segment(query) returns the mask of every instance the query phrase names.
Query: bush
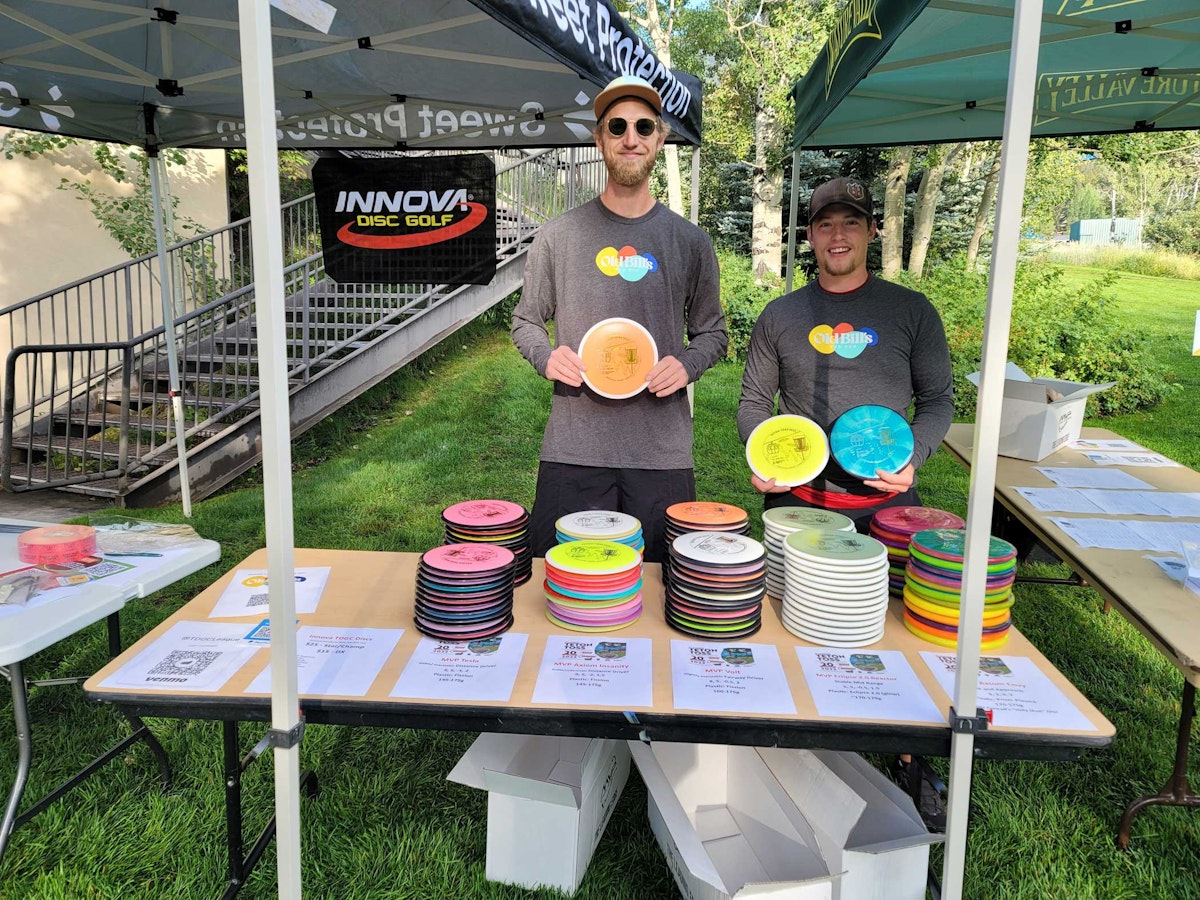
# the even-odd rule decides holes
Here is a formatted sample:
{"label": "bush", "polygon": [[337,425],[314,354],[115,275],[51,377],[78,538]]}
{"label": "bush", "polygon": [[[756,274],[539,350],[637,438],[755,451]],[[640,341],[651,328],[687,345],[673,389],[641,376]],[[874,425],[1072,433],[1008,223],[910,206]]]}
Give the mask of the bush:
{"label": "bush", "polygon": [[[1031,376],[1095,383],[1114,381],[1116,386],[1088,398],[1089,414],[1101,416],[1122,414],[1153,406],[1177,388],[1168,372],[1152,360],[1144,339],[1121,325],[1113,311],[1112,286],[1117,277],[1110,272],[1075,290],[1062,283],[1062,270],[1044,263],[1026,261],[1017,268],[1008,358]],[[957,265],[938,266],[914,287],[926,293],[942,314],[952,357],[956,416],[974,418],[977,392],[965,376],[979,369],[986,295],[986,275],[964,273]]]}
{"label": "bush", "polygon": [[[777,278],[761,281],[754,276],[749,259],[745,256],[719,249],[717,256],[720,264],[721,298],[729,334],[728,358],[744,360],[753,327],[766,304],[784,292],[783,279]],[[793,288],[801,287],[804,281],[793,282]]]}
{"label": "bush", "polygon": [[1157,247],[1193,254],[1200,254],[1200,204],[1190,209],[1180,209],[1151,216],[1144,229],[1144,239]]}

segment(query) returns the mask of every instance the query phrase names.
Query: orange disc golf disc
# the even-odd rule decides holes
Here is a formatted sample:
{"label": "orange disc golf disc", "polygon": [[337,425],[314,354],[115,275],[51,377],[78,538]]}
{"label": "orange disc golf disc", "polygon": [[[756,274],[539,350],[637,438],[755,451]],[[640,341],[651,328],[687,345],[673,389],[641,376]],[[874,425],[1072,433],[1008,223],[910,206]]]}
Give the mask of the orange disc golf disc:
{"label": "orange disc golf disc", "polygon": [[630,319],[617,317],[600,320],[584,334],[578,352],[584,364],[583,380],[596,394],[611,399],[623,399],[631,397],[645,389],[647,375],[658,361],[658,350],[653,337],[645,327]]}

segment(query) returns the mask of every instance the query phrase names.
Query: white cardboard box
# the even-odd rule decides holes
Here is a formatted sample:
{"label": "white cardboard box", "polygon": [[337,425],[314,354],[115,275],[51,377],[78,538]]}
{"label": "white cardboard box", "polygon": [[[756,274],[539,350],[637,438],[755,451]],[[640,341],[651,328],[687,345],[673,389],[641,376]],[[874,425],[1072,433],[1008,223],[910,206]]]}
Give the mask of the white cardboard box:
{"label": "white cardboard box", "polygon": [[834,878],[820,855],[814,833],[752,747],[655,742],[649,745],[630,741],[630,751],[647,788],[650,823],[682,895],[689,900],[725,900],[769,897],[778,900],[831,900]]}
{"label": "white cardboard box", "polygon": [[488,791],[486,877],[490,880],[528,887],[549,886],[573,895],[582,880],[591,857],[627,780],[630,756],[624,741],[485,733],[478,738],[447,777],[453,781]]}
{"label": "white cardboard box", "polygon": [[824,859],[832,870],[844,873],[834,886],[833,900],[925,900],[930,845],[945,839],[928,831],[908,794],[857,754],[822,750],[792,750],[776,748],[760,748],[756,751],[813,828]]}
{"label": "white cardboard box", "polygon": [[[1113,386],[1117,383],[1091,384],[1043,378],[1032,379],[1010,361],[1007,365],[1002,406],[999,451],[1001,455],[1034,461],[1040,460],[1078,438],[1085,414],[1087,396]],[[978,387],[981,373],[977,372],[966,377]]]}

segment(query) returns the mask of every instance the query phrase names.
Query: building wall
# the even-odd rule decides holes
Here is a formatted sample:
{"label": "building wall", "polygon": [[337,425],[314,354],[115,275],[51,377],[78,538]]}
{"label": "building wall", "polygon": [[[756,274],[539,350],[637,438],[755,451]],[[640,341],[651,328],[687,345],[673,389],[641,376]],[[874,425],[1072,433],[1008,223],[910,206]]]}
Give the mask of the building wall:
{"label": "building wall", "polygon": [[[118,184],[98,169],[87,145],[76,145],[53,153],[50,157],[0,159],[0,309],[126,261],[128,257],[118,243],[98,226],[88,204],[71,191],[57,190],[63,178],[75,183],[90,180],[97,189],[113,194],[130,193],[130,186]],[[168,169],[171,192],[180,199],[176,216],[191,218],[211,229],[228,223],[223,150],[187,151],[189,163],[186,168],[173,166]]]}

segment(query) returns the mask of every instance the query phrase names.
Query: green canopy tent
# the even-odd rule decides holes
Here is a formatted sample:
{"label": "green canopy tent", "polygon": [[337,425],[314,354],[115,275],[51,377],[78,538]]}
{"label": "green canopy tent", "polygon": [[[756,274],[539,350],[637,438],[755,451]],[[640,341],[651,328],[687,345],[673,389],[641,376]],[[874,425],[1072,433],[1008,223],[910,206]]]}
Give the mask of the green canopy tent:
{"label": "green canopy tent", "polygon": [[[792,89],[795,111],[793,170],[797,169],[799,150],[1003,139],[969,494],[964,585],[952,722],[951,776],[942,897],[961,897],[974,743],[976,688],[1002,395],[1030,137],[1200,128],[1200,4],[1195,0],[851,0],[813,67]],[[790,208],[788,286],[794,266],[798,196],[793,186]]]}

